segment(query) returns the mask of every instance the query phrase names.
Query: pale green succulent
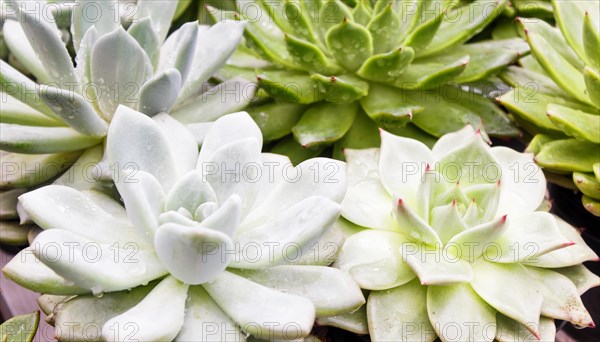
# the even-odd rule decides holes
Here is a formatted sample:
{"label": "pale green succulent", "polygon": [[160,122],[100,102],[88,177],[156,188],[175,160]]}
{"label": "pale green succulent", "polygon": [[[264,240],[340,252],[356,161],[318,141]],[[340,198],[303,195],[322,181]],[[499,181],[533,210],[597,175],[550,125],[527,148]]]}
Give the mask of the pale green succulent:
{"label": "pale green succulent", "polygon": [[551,180],[568,187],[577,188],[583,193],[582,200],[584,207],[596,216],[600,216],[600,37],[600,9],[596,1],[553,1],[558,28],[553,27],[544,21],[521,19],[519,25],[531,48],[532,56],[521,60],[522,67],[510,67],[500,76],[515,88],[499,98],[499,102],[515,114],[525,129],[535,136],[527,149],[536,154],[536,162],[551,176]]}
{"label": "pale green succulent", "polygon": [[[312,149],[312,154],[317,154],[326,146],[334,143],[334,157],[343,158],[341,149],[379,146],[377,126],[433,144],[437,137],[460,128],[469,123],[495,136],[514,136],[518,133],[501,110],[474,89],[468,90],[467,84],[486,79],[528,52],[528,45],[520,38],[497,41],[479,41],[466,44],[500,14],[507,2],[503,0],[450,1],[442,0],[346,1],[333,0],[297,1],[245,1],[238,1],[238,12],[211,10],[217,20],[242,18],[248,21],[245,33],[245,46],[240,47],[219,75],[224,79],[242,74],[252,81],[257,76],[260,87],[276,102],[249,109],[268,140],[280,139],[291,133],[299,144]],[[277,152],[300,153],[304,158],[311,153],[290,142],[290,136],[272,150]]]}
{"label": "pale green succulent", "polygon": [[[65,186],[49,185],[22,195],[19,199],[25,213],[44,229],[27,249],[20,252],[3,270],[5,275],[25,287],[46,294],[75,297],[52,303],[57,339],[65,340],[100,339],[122,341],[128,337],[143,341],[241,341],[249,335],[264,339],[297,339],[309,335],[316,316],[334,316],[354,311],[365,303],[362,291],[349,275],[328,266],[332,253],[316,253],[316,243],[332,241],[331,229],[338,217],[346,186],[345,163],[322,158],[312,159],[294,168],[286,156],[261,153],[263,135],[247,113],[230,114],[218,119],[208,133],[199,153],[195,139],[185,126],[166,114],[159,114],[152,118],[120,105],[108,133],[107,153],[110,164],[115,166],[113,178],[124,205],[94,190],[81,191]],[[93,245],[99,253],[93,254],[87,248]],[[94,334],[86,326],[98,327]]]}
{"label": "pale green succulent", "polygon": [[579,296],[591,287],[600,285],[600,279],[581,265],[583,261],[599,259],[573,227],[547,212],[536,211],[544,199],[546,188],[545,176],[533,161],[533,155],[520,153],[505,147],[491,147],[469,126],[460,131],[442,136],[432,150],[416,140],[395,136],[382,130],[381,149],[347,150],[348,176],[348,190],[342,204],[342,216],[363,230],[346,239],[335,266],[350,274],[364,290],[371,290],[366,306],[368,329],[373,341],[454,341],[518,341],[533,340],[554,341],[555,327],[553,319],[564,320],[583,327],[595,326]]}
{"label": "pale green succulent", "polygon": [[[151,116],[165,111],[184,124],[193,132],[200,144],[211,122],[223,114],[237,111],[247,105],[253,97],[254,88],[249,82],[233,80],[214,86],[207,82],[233,52],[241,38],[244,24],[237,22],[222,22],[210,27],[191,22],[184,25],[166,37],[178,2],[170,1],[140,0],[136,4],[133,18],[129,18],[127,31],[121,24],[122,20],[112,15],[119,4],[115,1],[90,1],[76,1],[72,14],[71,30],[76,57],[74,65],[54,23],[44,20],[44,16],[15,8],[15,15],[4,23],[3,31],[9,48],[36,78],[37,84],[3,61],[0,72],[2,107],[0,111],[0,146],[3,170],[0,189],[7,190],[34,187],[62,176],[61,184],[66,184],[79,169],[69,167],[102,155],[102,146],[116,107],[123,104]],[[104,14],[95,21],[86,20],[83,12],[92,7],[101,9]],[[2,218],[15,217],[15,208],[5,208],[3,204]],[[90,188],[94,180],[88,179],[70,186]],[[6,199],[14,202],[19,190],[1,194]],[[97,171],[98,178],[104,177],[109,171],[104,163]],[[15,224],[3,222],[3,229]],[[21,243],[25,242],[21,231]]]}

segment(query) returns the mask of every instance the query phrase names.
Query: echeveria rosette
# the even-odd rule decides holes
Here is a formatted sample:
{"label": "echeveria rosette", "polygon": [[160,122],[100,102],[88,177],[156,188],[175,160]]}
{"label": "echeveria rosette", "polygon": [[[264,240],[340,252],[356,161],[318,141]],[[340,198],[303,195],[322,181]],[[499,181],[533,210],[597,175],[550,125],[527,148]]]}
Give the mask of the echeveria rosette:
{"label": "echeveria rosette", "polygon": [[[316,254],[305,257],[337,220],[346,187],[344,164],[334,160],[312,159],[294,168],[287,157],[261,153],[262,137],[259,129],[247,113],[230,114],[218,119],[209,132],[199,153],[195,139],[182,124],[165,114],[149,117],[121,105],[108,132],[107,152],[110,164],[116,166],[114,181],[125,206],[114,200],[64,186],[50,185],[21,195],[20,202],[24,211],[45,230],[38,235],[30,247],[17,255],[3,270],[8,277],[33,290],[54,295],[80,295],[55,306],[53,317],[61,340],[80,339],[87,325],[101,326],[102,336],[108,340],[123,340],[130,332],[129,322],[137,327],[134,337],[140,340],[245,340],[244,333],[266,339],[297,339],[309,334],[316,316],[333,316],[357,310],[365,301],[360,289],[351,277],[339,270],[327,267],[325,257]],[[92,262],[85,246],[95,245],[101,256]],[[74,321],[81,323],[74,331],[65,328]],[[201,328],[208,325],[218,327],[215,333]],[[59,254],[47,251],[55,245]],[[61,258],[69,249],[70,257]]]}
{"label": "echeveria rosette", "polygon": [[520,123],[533,137],[528,150],[536,154],[536,162],[550,175],[549,180],[561,185],[577,189],[583,194],[582,201],[585,208],[596,216],[600,216],[600,19],[598,3],[594,1],[552,1],[557,27],[552,26],[541,20],[520,19],[519,28],[531,47],[532,55],[520,60],[521,67],[511,66],[500,76],[515,88],[499,98],[499,102],[513,112]]}
{"label": "echeveria rosette", "polygon": [[[195,22],[187,23],[168,36],[168,32],[178,1],[139,0],[135,6],[135,14],[126,27],[113,17],[118,6],[116,1],[91,1],[81,0],[73,8],[71,30],[76,57],[74,65],[65,45],[60,39],[56,25],[40,14],[34,14],[24,2],[25,12],[16,5],[14,16],[5,22],[3,29],[10,51],[16,54],[36,78],[37,84],[3,61],[0,73],[3,98],[0,145],[3,160],[33,171],[8,174],[0,185],[3,189],[27,187],[44,183],[58,176],[85,151],[102,144],[116,108],[120,105],[125,105],[151,116],[165,111],[190,127],[200,142],[206,131],[208,123],[223,114],[237,111],[248,103],[252,96],[236,97],[235,101],[223,101],[222,95],[226,88],[240,87],[237,80],[211,88],[205,83],[225,62],[241,39],[244,23],[222,22],[212,27],[199,25]],[[97,8],[101,15],[95,20],[87,20],[83,12],[92,7]]]}
{"label": "echeveria rosette", "polygon": [[[315,155],[325,146],[335,143],[334,157],[343,159],[341,149],[375,147],[379,145],[377,126],[432,144],[438,136],[460,129],[468,122],[494,136],[516,136],[518,132],[499,108],[479,94],[459,86],[485,79],[528,52],[528,45],[520,38],[497,41],[481,41],[464,44],[481,31],[501,13],[507,1],[486,0],[468,1],[363,1],[343,2],[338,0],[316,1],[238,1],[237,13],[211,10],[217,21],[240,18],[246,20],[245,45],[240,47],[219,74],[223,79],[244,74],[250,81],[257,77],[259,85],[275,102],[249,109],[268,140],[276,140],[291,134],[302,147],[313,148]],[[274,149],[297,154],[288,138]]]}
{"label": "echeveria rosette", "polygon": [[374,341],[435,340],[437,335],[441,340],[505,341],[535,339],[554,340],[555,327],[552,319],[566,320],[581,326],[594,326],[579,296],[590,287],[599,285],[599,279],[580,264],[586,260],[597,260],[597,256],[585,243],[574,228],[546,212],[536,211],[545,197],[546,183],[543,173],[533,162],[533,156],[502,147],[489,147],[474,129],[468,126],[463,130],[445,135],[430,149],[419,141],[381,132],[381,149],[347,150],[348,190],[342,205],[342,217],[365,229],[346,239],[335,266],[348,273],[366,290],[371,290],[366,307],[370,335]]}

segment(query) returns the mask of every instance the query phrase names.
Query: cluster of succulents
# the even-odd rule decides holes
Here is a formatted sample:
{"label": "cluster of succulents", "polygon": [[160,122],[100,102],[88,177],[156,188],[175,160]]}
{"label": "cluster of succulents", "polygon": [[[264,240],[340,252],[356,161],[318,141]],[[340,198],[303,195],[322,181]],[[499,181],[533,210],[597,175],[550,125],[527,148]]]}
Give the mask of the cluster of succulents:
{"label": "cluster of succulents", "polygon": [[568,186],[572,182],[565,177],[572,177],[573,184],[583,193],[582,200],[584,207],[595,215],[600,217],[600,38],[600,16],[597,2],[568,2],[552,0],[558,28],[538,19],[520,19],[519,25],[531,48],[533,57],[521,60],[522,67],[511,66],[500,76],[515,88],[501,97],[499,101],[508,108],[523,122],[523,126],[534,136],[529,146],[528,150],[536,154],[536,160],[541,167],[554,174],[552,178],[561,184]]}
{"label": "cluster of succulents", "polygon": [[[237,12],[212,10],[217,22],[226,19],[244,19],[248,21],[245,34],[245,46],[241,46],[225,68],[218,74],[224,79],[242,74],[250,80],[258,79],[258,85],[276,101],[249,110],[261,127],[267,140],[279,139],[291,134],[302,147],[311,148],[317,155],[325,146],[334,144],[334,157],[343,159],[342,149],[376,147],[379,143],[377,125],[400,135],[416,138],[432,145],[437,137],[471,124],[494,136],[514,136],[519,133],[500,109],[482,95],[461,86],[483,80],[530,52],[524,39],[488,40],[466,43],[503,12],[507,1],[476,0],[471,2],[444,1],[355,1],[346,3],[337,1],[237,1]],[[288,138],[275,147],[273,151],[293,151]],[[442,111],[444,120],[435,119]],[[284,119],[277,112],[286,112]]]}
{"label": "cluster of succulents", "polygon": [[[137,0],[1,1],[0,72],[0,242],[23,246],[1,270],[6,278],[38,294],[41,312],[13,317],[0,326],[0,341],[32,341],[41,318],[53,326],[57,341],[305,341],[336,340],[336,333],[367,335],[373,341],[555,341],[559,320],[581,328],[596,326],[580,295],[600,284],[600,278],[583,264],[600,260],[575,227],[552,211],[552,194],[547,191],[547,180],[580,190],[587,210],[600,216],[600,29],[600,3],[589,1],[529,0],[251,0],[203,1]],[[103,14],[90,20],[89,6]],[[524,141],[528,146],[524,152],[513,149]]]}

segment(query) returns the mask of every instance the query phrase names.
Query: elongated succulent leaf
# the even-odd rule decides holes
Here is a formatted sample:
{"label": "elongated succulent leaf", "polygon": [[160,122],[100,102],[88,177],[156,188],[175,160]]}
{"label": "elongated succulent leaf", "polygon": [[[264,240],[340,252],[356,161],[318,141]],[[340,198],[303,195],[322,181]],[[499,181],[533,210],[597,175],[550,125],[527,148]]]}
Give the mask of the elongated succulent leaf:
{"label": "elongated succulent leaf", "polygon": [[600,114],[600,76],[598,72],[587,66],[583,71],[584,78],[586,86],[587,94],[592,104],[598,109],[597,114]]}
{"label": "elongated succulent leaf", "polygon": [[152,28],[152,20],[149,16],[131,24],[127,31],[138,43],[142,48],[152,63],[155,68],[158,64],[160,55],[160,44],[159,39]]}
{"label": "elongated succulent leaf", "polygon": [[[0,180],[0,189],[24,188],[43,183],[55,178],[72,165],[77,159],[81,153],[80,151],[50,154],[19,154],[0,151],[0,156],[7,167],[7,169],[3,172],[3,176]],[[20,172],[17,164],[27,170],[34,170],[34,172]],[[13,165],[13,168],[7,165]]]}
{"label": "elongated succulent leaf", "polygon": [[586,12],[584,18],[583,39],[583,43],[587,58],[590,63],[596,70],[600,70],[600,33],[597,26],[594,26],[594,24],[589,13]]}
{"label": "elongated succulent leaf", "polygon": [[571,172],[573,171],[592,172],[594,163],[597,163],[600,157],[600,153],[598,149],[598,144],[594,144],[590,142],[579,141],[574,139],[562,139],[543,144],[535,159],[540,166],[550,168],[555,170]]}
{"label": "elongated succulent leaf", "polygon": [[465,71],[470,61],[469,55],[458,56],[449,62],[443,61],[424,61],[421,63],[414,61],[409,68],[394,79],[391,83],[396,87],[409,90],[424,89],[430,89],[434,87],[448,82],[456,78]]}
{"label": "elongated succulent leaf", "polygon": [[573,180],[575,184],[582,193],[594,199],[600,200],[600,181],[597,180],[594,175],[586,173],[574,172],[573,175]]}
{"label": "elongated succulent leaf", "polygon": [[0,123],[6,123],[36,126],[63,126],[65,123],[45,115],[20,101],[14,97],[3,92],[0,92],[0,96],[2,97],[2,110],[0,113]]}
{"label": "elongated succulent leaf", "polygon": [[92,27],[97,31],[99,37],[116,29],[120,24],[120,19],[117,14],[119,10],[117,1],[80,0],[76,0],[72,15],[71,33],[73,38],[73,43],[75,51],[79,53],[83,40],[88,30]]}
{"label": "elongated succulent leaf", "polygon": [[346,74],[328,77],[320,74],[312,74],[311,79],[317,82],[319,86],[319,92],[325,101],[338,104],[346,104],[351,103],[367,95],[369,87],[369,83],[351,74]]}
{"label": "elongated succulent leaf", "polygon": [[596,114],[587,113],[567,107],[553,104],[550,104],[547,109],[547,114],[550,120],[557,127],[567,134],[576,138],[586,140],[600,145],[600,135],[597,133],[600,132],[600,117]]}
{"label": "elongated succulent leaf", "polygon": [[181,76],[181,84],[185,84],[193,62],[194,55],[196,51],[196,47],[198,36],[198,24],[195,22],[191,22],[183,25],[166,40],[161,49],[158,70],[165,70],[169,68],[174,68],[178,70]]}
{"label": "elongated succulent leaf", "polygon": [[181,89],[182,79],[181,75],[177,69],[169,68],[157,74],[145,82],[140,89],[140,97],[138,107],[139,111],[149,116],[153,116],[162,112],[169,112],[176,101],[179,94],[179,90]]}
{"label": "elongated succulent leaf", "polygon": [[402,48],[385,53],[372,56],[365,61],[357,72],[358,75],[366,79],[376,82],[391,82],[396,77],[406,70],[412,62],[414,58],[414,50],[409,47]]}
{"label": "elongated succulent leaf", "polygon": [[161,0],[139,0],[137,3],[137,10],[135,14],[135,19],[141,19],[147,17],[151,17],[153,24],[153,28],[159,42],[163,42],[171,25],[171,22],[178,4],[178,1]]}
{"label": "elongated succulent leaf", "polygon": [[0,88],[4,94],[5,93],[11,96],[44,114],[52,118],[59,119],[41,100],[38,96],[36,90],[36,84],[31,80],[3,60],[0,60]]}
{"label": "elongated succulent leaf", "polygon": [[262,71],[257,77],[259,86],[270,94],[273,98],[289,102],[303,104],[309,104],[320,101],[324,95],[320,91],[318,83],[304,73],[288,71]]}
{"label": "elongated succulent leaf", "polygon": [[100,142],[101,138],[82,134],[71,128],[65,127],[35,127],[1,123],[0,126],[0,147],[5,151],[28,154],[39,154],[65,152],[77,151],[94,145]]}
{"label": "elongated succulent leaf", "polygon": [[373,40],[373,51],[377,54],[383,53],[399,47],[401,38],[397,33],[402,24],[402,20],[391,6],[387,5],[383,10],[373,17],[368,25],[368,29],[372,36]]}
{"label": "elongated succulent leaf", "polygon": [[583,33],[584,29],[583,21],[586,13],[588,14],[590,22],[597,32],[600,22],[600,14],[598,14],[597,7],[594,2],[584,1],[568,1],[552,0],[552,4],[554,8],[556,21],[568,43],[582,60],[587,60],[585,49],[584,37]]}
{"label": "elongated succulent leaf", "polygon": [[0,336],[2,336],[4,342],[31,342],[34,338],[37,332],[40,315],[39,311],[32,312],[34,313],[23,315],[19,315],[11,318],[4,322],[0,326]]}
{"label": "elongated succulent leaf", "polygon": [[14,20],[5,20],[3,27],[3,37],[7,47],[9,48],[11,55],[15,57],[20,63],[24,65],[29,72],[34,75],[38,82],[43,83],[48,83],[52,80],[49,75],[42,62],[38,57],[28,40],[27,36],[20,24]]}

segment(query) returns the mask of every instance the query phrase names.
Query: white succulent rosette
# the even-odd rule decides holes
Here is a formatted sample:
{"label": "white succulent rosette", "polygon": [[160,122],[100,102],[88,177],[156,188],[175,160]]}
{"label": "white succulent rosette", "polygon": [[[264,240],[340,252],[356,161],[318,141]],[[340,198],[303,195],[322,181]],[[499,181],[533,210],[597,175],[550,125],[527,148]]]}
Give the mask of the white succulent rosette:
{"label": "white succulent rosette", "polygon": [[25,213],[44,230],[36,237],[31,246],[19,253],[3,270],[4,274],[18,283],[38,292],[60,296],[80,295],[72,298],[54,297],[53,318],[59,340],[77,340],[89,335],[107,340],[176,341],[243,340],[248,335],[264,339],[296,339],[309,335],[316,316],[333,316],[357,310],[365,301],[361,290],[351,277],[338,269],[327,267],[323,257],[308,250],[321,240],[338,218],[347,183],[343,162],[320,158],[308,160],[294,168],[285,156],[261,153],[263,135],[247,113],[230,114],[218,119],[209,132],[199,153],[194,138],[184,125],[164,113],[151,118],[121,105],[117,110],[108,133],[107,152],[110,165],[114,166],[113,178],[124,205],[94,190],[77,190],[66,186],[50,185],[22,195],[19,200]]}
{"label": "white succulent rosette", "polygon": [[223,114],[239,111],[249,103],[254,93],[254,85],[245,81],[233,80],[217,85],[207,83],[214,73],[221,68],[240,42],[244,28],[244,22],[224,21],[210,27],[193,22],[187,23],[168,35],[179,1],[145,0],[123,3],[117,1],[79,0],[70,5],[71,21],[70,32],[76,57],[74,63],[48,8],[57,8],[39,1],[12,1],[5,6],[10,10],[3,26],[4,40],[10,52],[36,79],[32,80],[8,64],[1,60],[0,81],[3,102],[0,123],[0,148],[4,162],[20,166],[19,172],[8,173],[0,182],[0,189],[21,188],[42,184],[62,174],[83,152],[102,145],[117,107],[124,105],[151,116],[165,112],[187,125],[200,143],[211,122]]}
{"label": "white succulent rosette", "polygon": [[574,228],[547,212],[536,211],[544,199],[546,188],[545,176],[534,163],[532,155],[520,153],[505,147],[489,147],[471,126],[444,136],[430,149],[418,141],[381,132],[381,149],[347,150],[348,176],[348,190],[342,205],[342,217],[365,229],[346,239],[335,266],[351,275],[364,290],[371,290],[366,307],[369,333],[374,341],[441,340],[479,341],[554,340],[555,328],[553,319],[566,320],[583,327],[595,325],[580,299],[580,294],[599,283],[599,279],[580,264],[585,261],[598,259],[597,255],[588,247]]}

